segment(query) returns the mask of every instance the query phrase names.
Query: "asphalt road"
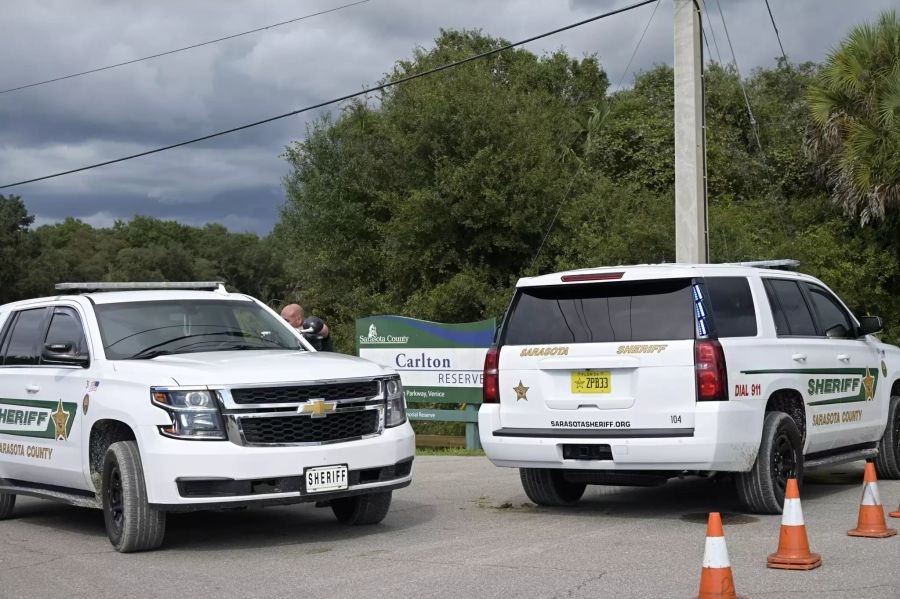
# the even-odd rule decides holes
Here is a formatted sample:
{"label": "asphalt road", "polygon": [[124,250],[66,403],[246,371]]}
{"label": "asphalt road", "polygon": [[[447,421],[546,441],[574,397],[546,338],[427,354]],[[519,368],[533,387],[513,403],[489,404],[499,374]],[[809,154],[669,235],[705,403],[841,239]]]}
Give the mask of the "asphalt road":
{"label": "asphalt road", "polygon": [[[395,493],[392,511],[380,526],[349,528],[337,524],[329,510],[306,505],[227,512],[172,515],[163,549],[149,553],[124,555],[113,552],[105,536],[101,512],[20,497],[14,519],[0,523],[0,598],[141,598],[452,597],[669,598],[697,596],[708,510],[724,512],[725,532],[738,592],[751,598],[790,597],[900,599],[900,536],[886,539],[858,539],[845,534],[856,522],[863,467],[861,461],[808,475],[803,492],[803,507],[813,551],[823,554],[824,566],[809,572],[767,570],[765,557],[776,548],[781,517],[740,515],[735,494],[728,483],[689,479],[650,489],[590,487],[582,504],[573,509],[542,509],[528,503],[514,470],[496,468],[482,457],[417,457],[413,486]],[[900,502],[900,482],[881,481],[879,490],[889,512]]]}

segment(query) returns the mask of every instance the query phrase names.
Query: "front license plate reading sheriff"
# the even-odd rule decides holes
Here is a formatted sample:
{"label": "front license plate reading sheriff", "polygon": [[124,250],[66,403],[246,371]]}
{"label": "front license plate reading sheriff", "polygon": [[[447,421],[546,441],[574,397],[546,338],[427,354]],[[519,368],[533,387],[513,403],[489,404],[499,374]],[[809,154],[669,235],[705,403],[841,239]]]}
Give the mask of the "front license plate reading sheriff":
{"label": "front license plate reading sheriff", "polygon": [[348,488],[348,469],[346,465],[334,465],[332,466],[309,468],[305,469],[304,474],[306,493],[312,493],[330,491],[343,490]]}
{"label": "front license plate reading sheriff", "polygon": [[571,373],[571,391],[574,394],[595,393],[611,393],[611,375],[609,371],[576,371]]}

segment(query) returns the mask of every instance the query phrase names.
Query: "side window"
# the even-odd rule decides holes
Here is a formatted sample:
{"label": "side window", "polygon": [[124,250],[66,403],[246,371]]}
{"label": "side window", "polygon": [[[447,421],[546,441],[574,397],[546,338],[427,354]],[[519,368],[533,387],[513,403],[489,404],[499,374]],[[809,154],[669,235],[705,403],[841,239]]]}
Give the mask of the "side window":
{"label": "side window", "polygon": [[56,308],[52,317],[47,333],[45,344],[74,344],[71,353],[78,355],[87,353],[87,345],[82,325],[77,315],[73,310],[66,308]]}
{"label": "side window", "polygon": [[846,329],[847,335],[852,337],[854,333],[854,328],[851,319],[844,309],[831,293],[824,289],[815,285],[805,284],[806,288],[808,292],[817,315],[820,329],[823,333],[836,326],[841,325]]}
{"label": "side window", "polygon": [[28,365],[35,365],[39,363],[40,349],[40,344],[43,334],[47,308],[24,310],[14,314],[15,320],[8,335],[3,358],[3,365],[7,366]]}
{"label": "side window", "polygon": [[818,334],[808,306],[796,281],[773,279],[766,279],[765,283],[772,307],[778,335],[807,336],[817,336]]}
{"label": "side window", "polygon": [[757,332],[756,317],[753,300],[748,281],[745,277],[709,277],[703,280],[710,299],[717,335],[719,337],[745,337],[756,336]]}

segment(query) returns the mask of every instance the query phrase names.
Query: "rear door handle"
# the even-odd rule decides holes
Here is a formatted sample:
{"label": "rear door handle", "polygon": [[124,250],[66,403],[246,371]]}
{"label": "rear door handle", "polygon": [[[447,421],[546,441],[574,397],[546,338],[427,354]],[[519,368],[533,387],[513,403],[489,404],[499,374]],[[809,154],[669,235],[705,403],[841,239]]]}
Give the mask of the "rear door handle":
{"label": "rear door handle", "polygon": [[797,353],[792,355],[792,359],[795,361],[801,362],[805,362],[807,358],[807,355],[802,353]]}
{"label": "rear door handle", "polygon": [[837,359],[843,362],[849,362],[851,358],[852,357],[848,354],[838,354]]}
{"label": "rear door handle", "polygon": [[27,392],[32,394],[40,391],[40,386],[32,384],[29,384],[25,386],[26,393]]}

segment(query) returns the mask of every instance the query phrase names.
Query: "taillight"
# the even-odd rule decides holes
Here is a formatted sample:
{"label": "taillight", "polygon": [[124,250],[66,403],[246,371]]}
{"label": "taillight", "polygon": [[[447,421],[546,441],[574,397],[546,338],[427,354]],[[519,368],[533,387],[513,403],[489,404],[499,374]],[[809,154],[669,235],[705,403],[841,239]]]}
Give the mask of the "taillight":
{"label": "taillight", "polygon": [[723,349],[717,340],[695,340],[695,362],[697,401],[724,401],[728,400],[726,367]]}
{"label": "taillight", "polygon": [[499,403],[499,376],[498,371],[500,350],[495,346],[491,346],[488,351],[485,358],[483,376],[483,403]]}

